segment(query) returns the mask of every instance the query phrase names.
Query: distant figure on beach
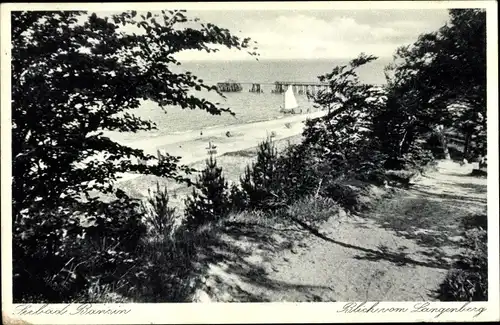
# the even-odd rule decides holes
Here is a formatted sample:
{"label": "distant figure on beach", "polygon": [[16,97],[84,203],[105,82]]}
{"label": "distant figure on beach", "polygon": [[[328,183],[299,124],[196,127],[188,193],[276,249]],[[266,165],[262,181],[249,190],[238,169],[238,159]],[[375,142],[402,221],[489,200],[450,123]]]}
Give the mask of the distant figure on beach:
{"label": "distant figure on beach", "polygon": [[203,136],[203,132],[201,130],[200,132],[200,136]]}
{"label": "distant figure on beach", "polygon": [[226,134],[227,137],[231,137],[232,135],[230,131],[227,131]]}
{"label": "distant figure on beach", "polygon": [[207,148],[206,149],[208,150],[208,154],[210,155],[217,154],[217,149],[216,151],[217,146],[212,144],[209,140],[209,144]]}

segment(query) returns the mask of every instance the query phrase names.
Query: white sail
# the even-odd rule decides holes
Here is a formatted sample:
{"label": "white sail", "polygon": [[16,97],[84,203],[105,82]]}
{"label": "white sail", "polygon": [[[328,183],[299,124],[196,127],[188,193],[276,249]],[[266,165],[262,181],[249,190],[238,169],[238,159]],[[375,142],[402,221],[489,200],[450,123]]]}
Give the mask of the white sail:
{"label": "white sail", "polygon": [[293,90],[292,86],[289,86],[286,91],[284,97],[284,109],[287,110],[291,110],[297,108],[298,106]]}

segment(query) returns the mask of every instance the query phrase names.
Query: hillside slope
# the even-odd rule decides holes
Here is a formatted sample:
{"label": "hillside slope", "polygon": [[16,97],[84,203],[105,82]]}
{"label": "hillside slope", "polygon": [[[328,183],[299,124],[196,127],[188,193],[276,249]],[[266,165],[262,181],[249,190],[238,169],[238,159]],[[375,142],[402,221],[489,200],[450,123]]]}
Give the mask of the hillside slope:
{"label": "hillside slope", "polygon": [[358,215],[341,212],[331,216],[317,231],[289,220],[280,222],[243,222],[235,220],[227,223],[219,241],[207,249],[202,283],[192,300],[201,302],[296,301],[354,301],[379,300],[392,301],[437,300],[436,292],[452,262],[456,260],[462,250],[461,244],[465,220],[476,215],[486,215],[486,179],[468,176],[472,168],[443,160],[435,170],[416,180],[409,190],[398,190],[389,198],[378,200],[372,208]]}

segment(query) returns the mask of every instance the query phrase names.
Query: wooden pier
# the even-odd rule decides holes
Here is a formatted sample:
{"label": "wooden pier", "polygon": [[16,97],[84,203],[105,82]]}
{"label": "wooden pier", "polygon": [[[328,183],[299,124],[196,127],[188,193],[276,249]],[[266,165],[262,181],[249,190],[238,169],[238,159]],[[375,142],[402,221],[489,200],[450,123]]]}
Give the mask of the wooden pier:
{"label": "wooden pier", "polygon": [[257,83],[252,83],[252,86],[250,90],[249,88],[249,92],[256,93],[261,93],[263,92],[261,88],[261,84]]}
{"label": "wooden pier", "polygon": [[304,82],[282,81],[277,81],[273,84],[275,85],[275,89],[271,92],[280,94],[286,91],[286,89],[290,86],[293,88],[294,92],[300,95],[305,94],[315,94],[322,89],[323,91],[328,90],[329,86],[328,83],[310,82]]}
{"label": "wooden pier", "polygon": [[324,91],[329,89],[328,83],[312,82],[281,81],[277,81],[273,83],[265,82],[258,83],[256,82],[244,82],[229,81],[225,82],[221,82],[217,83],[217,87],[219,91],[224,92],[240,92],[244,89],[242,85],[248,85],[249,90],[248,91],[252,93],[264,93],[262,85],[269,85],[275,87],[271,89],[271,93],[280,94],[284,93],[288,87],[288,86],[292,86],[295,93],[301,95],[306,94],[310,94],[315,95],[318,91],[322,90]]}
{"label": "wooden pier", "polygon": [[229,81],[225,82],[221,82],[217,83],[217,87],[219,91],[224,92],[241,92],[243,88],[242,89],[241,83],[240,83],[233,81]]}

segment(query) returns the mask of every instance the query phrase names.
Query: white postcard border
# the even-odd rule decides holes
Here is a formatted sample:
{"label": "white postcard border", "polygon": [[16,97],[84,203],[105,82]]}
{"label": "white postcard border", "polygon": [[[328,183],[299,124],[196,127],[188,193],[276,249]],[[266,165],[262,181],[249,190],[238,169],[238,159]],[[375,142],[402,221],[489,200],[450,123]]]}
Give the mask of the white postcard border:
{"label": "white postcard border", "polygon": [[[453,321],[476,321],[499,320],[499,261],[498,160],[498,63],[497,4],[493,1],[409,1],[394,2],[390,1],[360,2],[291,2],[185,3],[40,3],[1,4],[1,126],[1,165],[5,168],[1,168],[2,236],[2,314],[11,318],[10,322],[15,319],[38,324],[106,324],[163,323],[262,323],[279,322],[285,323],[306,322],[334,322]],[[11,185],[10,126],[10,10],[70,10],[80,9],[100,11],[133,9],[148,10],[176,8],[203,10],[251,10],[265,8],[269,10],[287,9],[371,9],[471,8],[487,8],[487,30],[488,130],[488,203],[489,293],[489,302],[456,303],[432,302],[427,308],[487,308],[476,317],[474,312],[443,312],[437,317],[438,312],[412,312],[417,305],[422,306],[423,302],[379,302],[371,311],[361,312],[342,312],[347,303],[343,302],[325,303],[168,303],[154,304],[95,304],[88,309],[131,310],[126,313],[110,315],[82,315],[78,308],[83,309],[80,305],[69,305],[63,315],[16,315],[22,307],[12,304],[11,203]],[[407,308],[408,312],[372,312],[376,308]],[[50,308],[65,308],[64,304],[44,306],[42,310]],[[361,308],[367,309],[377,302],[366,302]],[[32,310],[37,310],[44,305],[31,305]]]}

